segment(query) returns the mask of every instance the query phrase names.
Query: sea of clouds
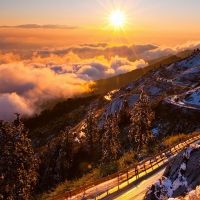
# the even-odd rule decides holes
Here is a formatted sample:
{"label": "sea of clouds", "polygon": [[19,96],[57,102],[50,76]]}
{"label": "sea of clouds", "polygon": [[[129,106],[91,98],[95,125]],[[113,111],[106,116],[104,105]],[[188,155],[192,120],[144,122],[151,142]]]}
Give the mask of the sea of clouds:
{"label": "sea of clouds", "polygon": [[30,116],[40,111],[40,106],[45,102],[51,100],[55,100],[59,98],[66,98],[81,94],[86,92],[90,92],[90,87],[94,84],[94,80],[105,78],[128,72],[138,68],[143,68],[147,66],[147,62],[146,61],[171,54],[175,54],[186,49],[200,48],[200,41],[190,41],[183,45],[179,45],[172,48],[149,44],[112,45],[105,43],[84,44],[70,47],[54,48],[45,47],[41,49],[33,50],[28,50],[16,52],[15,50],[6,51],[0,51],[0,120],[2,119],[8,121],[13,120],[13,112],[18,112],[25,116]]}

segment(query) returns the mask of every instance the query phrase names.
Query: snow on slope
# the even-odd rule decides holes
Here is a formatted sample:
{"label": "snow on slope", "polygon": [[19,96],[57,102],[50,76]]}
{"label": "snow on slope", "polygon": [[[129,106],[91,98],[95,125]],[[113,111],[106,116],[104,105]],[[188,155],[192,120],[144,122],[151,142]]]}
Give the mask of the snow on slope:
{"label": "snow on slope", "polygon": [[174,79],[182,73],[187,70],[192,70],[190,69],[197,67],[195,66],[200,66],[200,52],[195,54],[194,54],[190,56],[189,57],[179,61],[177,61],[168,66],[164,66],[160,68],[157,72],[157,75],[161,75],[161,77],[166,76],[164,75],[168,76],[164,78]]}
{"label": "snow on slope", "polygon": [[187,92],[185,96],[186,96],[185,101],[188,105],[189,104],[200,106],[200,87],[198,87],[194,89],[189,91],[190,92]]}
{"label": "snow on slope", "polygon": [[[191,84],[193,86],[197,84],[197,80],[200,80],[200,52],[192,55],[185,59],[172,63],[172,64],[160,67],[157,69],[152,70],[126,85],[119,89],[110,92],[104,96],[106,108],[101,111],[99,119],[100,120],[99,127],[103,124],[105,120],[105,116],[111,113],[119,112],[125,98],[129,103],[129,109],[132,109],[133,105],[138,101],[143,86],[145,91],[150,97],[151,102],[164,95],[174,94],[174,91],[178,91],[182,90],[182,95],[191,88],[183,88],[182,86]],[[192,99],[187,103],[198,103],[198,97],[196,96],[191,96]],[[186,85],[184,81],[184,78],[189,79]],[[153,127],[159,129],[155,131],[155,135],[160,128],[158,127]],[[177,80],[178,84],[175,83]]]}
{"label": "snow on slope", "polygon": [[200,66],[195,66],[197,67],[191,68],[185,71],[179,75],[175,78],[174,82],[179,84],[182,83],[187,84],[185,85],[190,85],[191,82],[195,83],[199,83],[198,82],[200,78]]}
{"label": "snow on slope", "polygon": [[117,114],[120,110],[124,100],[126,99],[129,103],[130,109],[132,108],[133,104],[134,104],[138,101],[139,97],[140,96],[135,94],[131,94],[129,95],[122,95],[119,97],[114,99],[108,106],[105,113],[107,116],[109,113],[113,113],[117,112]]}
{"label": "snow on slope", "polygon": [[194,54],[191,56],[187,58],[182,60],[183,61],[178,61],[178,65],[184,67],[188,68],[192,68],[196,66],[200,65],[200,52],[195,54]]}

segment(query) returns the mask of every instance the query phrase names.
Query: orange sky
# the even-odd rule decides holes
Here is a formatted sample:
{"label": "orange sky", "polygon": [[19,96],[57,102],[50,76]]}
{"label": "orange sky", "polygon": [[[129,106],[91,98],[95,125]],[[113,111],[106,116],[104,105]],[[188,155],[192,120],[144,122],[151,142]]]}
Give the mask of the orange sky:
{"label": "orange sky", "polygon": [[[1,0],[0,3],[0,41],[7,42],[22,41],[26,43],[32,43],[40,45],[71,46],[75,44],[101,42],[134,43],[153,43],[170,46],[184,43],[190,40],[200,40],[200,29],[199,23],[200,15],[200,1],[198,0],[150,0],[89,0],[85,1],[75,0],[71,1],[59,0],[55,1],[49,0],[42,0],[28,1],[20,0],[16,1],[10,0]],[[123,28],[124,32],[120,31],[114,34],[114,27],[110,23],[109,18],[112,12],[118,10],[124,14],[126,18]],[[49,25],[65,25],[71,28],[58,29],[42,28],[35,29],[31,28],[27,29],[23,28],[12,28],[4,29],[1,26],[11,26],[26,25],[26,24]],[[71,27],[81,27],[72,30]]]}
{"label": "orange sky", "polygon": [[39,46],[37,47],[48,46],[53,46],[57,47],[77,45],[79,44],[86,43],[104,42],[111,43],[127,43],[125,44],[134,43],[151,43],[162,45],[173,46],[184,43],[190,40],[199,40],[200,31],[195,31],[195,32],[188,30],[175,30],[171,29],[167,30],[157,30],[146,29],[124,30],[118,31],[96,28],[87,28],[65,29],[48,29],[16,28],[0,28],[0,42],[9,43],[14,43],[16,42],[34,44]]}

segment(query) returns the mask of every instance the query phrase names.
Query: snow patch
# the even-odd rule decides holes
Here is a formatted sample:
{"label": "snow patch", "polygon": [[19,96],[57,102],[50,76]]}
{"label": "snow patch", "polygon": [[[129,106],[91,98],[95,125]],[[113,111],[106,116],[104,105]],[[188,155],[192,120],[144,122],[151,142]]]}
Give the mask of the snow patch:
{"label": "snow patch", "polygon": [[[184,174],[187,168],[186,162],[184,159],[184,162],[180,164],[180,165],[177,178],[172,182],[169,178],[163,177],[153,184],[151,188],[148,192],[147,194],[152,194],[152,192],[157,200],[162,200],[168,198],[172,200],[172,199],[174,200],[174,198],[169,198],[172,197],[174,191],[176,191],[180,186],[184,186],[189,190],[187,181],[185,177],[184,178]],[[184,154],[184,158],[188,160],[190,157],[191,152],[195,149],[200,148],[200,145],[196,144],[191,144],[186,150]],[[176,197],[175,199],[177,199]]]}

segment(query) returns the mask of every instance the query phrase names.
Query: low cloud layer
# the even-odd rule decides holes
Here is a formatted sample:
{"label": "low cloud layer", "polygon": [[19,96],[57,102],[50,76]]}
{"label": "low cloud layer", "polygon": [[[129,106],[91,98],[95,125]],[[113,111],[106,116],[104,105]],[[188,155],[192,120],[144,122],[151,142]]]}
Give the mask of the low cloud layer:
{"label": "low cloud layer", "polygon": [[131,62],[126,59],[117,56],[107,60],[103,55],[92,59],[81,59],[74,53],[70,52],[70,53],[60,56],[52,54],[47,57],[42,57],[36,54],[30,59],[22,60],[19,55],[15,55],[12,53],[0,54],[0,107],[4,109],[0,109],[0,118],[10,122],[14,117],[13,113],[18,112],[25,116],[29,116],[38,111],[40,105],[47,101],[59,98],[66,98],[81,94],[85,92],[90,92],[90,86],[94,83],[91,81],[102,78],[105,78],[130,71],[139,68],[145,67],[146,63],[142,60]]}
{"label": "low cloud layer", "polygon": [[18,95],[15,93],[2,93],[4,94],[0,94],[0,109],[1,107],[0,115],[0,119],[4,119],[6,121],[11,121],[14,117],[13,113],[14,114],[16,112],[20,112],[21,115],[25,116],[29,116],[33,114],[34,112],[33,106],[32,108],[30,104],[30,103],[22,97]]}
{"label": "low cloud layer", "polygon": [[147,60],[151,60],[162,56],[167,56],[171,54],[177,54],[179,52],[190,49],[190,50],[198,48],[200,48],[200,41],[189,41],[186,43],[181,45],[177,45],[174,47],[158,46],[158,48],[148,51],[143,52],[143,53],[139,56],[143,59],[147,61]]}
{"label": "low cloud layer", "polygon": [[92,58],[96,56],[100,56],[103,55],[106,59],[110,59],[116,55],[120,57],[125,57],[129,60],[131,61],[135,61],[139,59],[142,59],[146,61],[154,59],[163,56],[167,56],[171,54],[175,54],[181,51],[183,51],[189,49],[200,48],[200,41],[188,41],[187,43],[179,45],[173,47],[161,46],[153,44],[145,44],[115,45],[111,45],[107,43],[81,44],[83,45],[74,46],[70,47],[54,48],[44,48],[41,50],[37,50],[37,55],[39,55],[42,57],[46,57],[53,54],[56,55],[60,56],[70,53],[68,52],[72,52],[82,58]]}
{"label": "low cloud layer", "polygon": [[18,112],[25,116],[29,116],[39,111],[40,105],[47,101],[59,98],[66,98],[75,96],[85,92],[90,92],[90,86],[95,83],[91,81],[113,76],[131,71],[135,69],[147,66],[146,60],[150,60],[161,56],[165,56],[171,54],[175,54],[181,51],[188,49],[200,48],[200,41],[190,41],[185,44],[172,47],[164,47],[153,45],[153,44],[112,45],[105,43],[83,44],[78,46],[59,48],[46,48],[35,50],[23,51],[23,54],[27,51],[28,56],[25,56],[20,53],[6,52],[0,52],[0,118],[9,121],[13,120],[13,112]]}
{"label": "low cloud layer", "polygon": [[23,25],[11,26],[0,26],[0,28],[36,28],[51,29],[75,29],[79,27],[75,26],[61,25],[48,24],[44,25],[32,24],[21,24]]}
{"label": "low cloud layer", "polygon": [[117,55],[121,57],[125,57],[132,61],[139,59],[139,55],[145,52],[146,52],[157,49],[159,47],[158,46],[151,44],[144,44],[116,45],[111,45],[107,43],[95,43],[93,44],[84,44],[76,46],[69,47],[55,48],[44,48],[43,50],[39,50],[38,49],[37,54],[41,56],[47,56],[52,54],[59,55],[63,55],[72,52],[76,54],[82,58],[92,58],[96,56],[101,56],[102,54],[105,58],[109,59],[114,56]]}

